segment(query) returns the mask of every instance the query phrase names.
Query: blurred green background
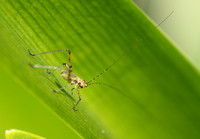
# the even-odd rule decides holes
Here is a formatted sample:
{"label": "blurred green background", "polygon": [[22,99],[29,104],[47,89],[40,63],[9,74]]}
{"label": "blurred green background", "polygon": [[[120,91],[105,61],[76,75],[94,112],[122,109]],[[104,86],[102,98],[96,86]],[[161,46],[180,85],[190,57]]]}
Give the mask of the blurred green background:
{"label": "blurred green background", "polygon": [[[0,82],[1,86],[0,101],[0,138],[4,138],[4,130],[13,128],[20,129],[27,131],[49,138],[76,138],[80,138],[78,136],[53,114],[36,99],[27,92],[20,86],[18,81],[12,79],[9,74],[0,68]],[[174,10],[175,12],[172,19],[169,20],[171,21],[161,26],[171,39],[172,41],[176,43],[178,47],[183,53],[194,65],[200,69],[200,40],[199,42],[200,31],[199,27],[200,21],[199,10],[198,5],[200,5],[200,2],[196,0],[188,1],[166,1],[152,0],[146,1],[139,0],[135,1],[156,23],[160,22],[160,19],[163,19],[163,15],[167,15],[170,11]],[[29,101],[29,103],[25,102]]]}
{"label": "blurred green background", "polygon": [[200,70],[200,26],[199,28],[200,22],[200,17],[199,15],[200,11],[199,4],[200,6],[200,1],[198,0],[163,0],[133,0],[151,19],[157,23],[163,18],[163,15],[167,15],[169,12],[174,10],[174,14],[172,19],[169,20],[171,21],[166,23],[168,24],[164,24],[160,27],[168,36],[175,45],[185,56],[191,63]]}

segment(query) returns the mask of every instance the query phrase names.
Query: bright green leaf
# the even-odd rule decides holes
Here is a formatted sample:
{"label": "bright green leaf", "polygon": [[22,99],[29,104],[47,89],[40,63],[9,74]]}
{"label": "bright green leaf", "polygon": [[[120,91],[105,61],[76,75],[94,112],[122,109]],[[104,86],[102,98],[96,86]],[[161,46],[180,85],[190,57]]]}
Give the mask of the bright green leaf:
{"label": "bright green leaf", "polygon": [[[191,65],[158,30],[153,32],[147,39],[143,41],[137,46],[137,41],[155,27],[141,12],[131,1],[127,0],[57,0],[43,1],[15,0],[11,1],[7,0],[3,0],[0,9],[0,16],[2,20],[0,61],[1,67],[9,72],[12,77],[43,102],[52,110],[70,127],[81,137],[88,138],[138,138],[142,139],[157,138],[167,139],[172,138],[196,138],[200,137],[199,128],[200,84],[199,73]],[[52,50],[67,49],[71,50],[72,54],[72,58],[73,72],[83,79],[88,81],[105,69],[109,65],[131,47],[132,49],[121,60],[96,81],[107,83],[120,90],[120,91],[104,86],[90,86],[84,89],[80,89],[82,100],[78,106],[78,112],[74,112],[72,108],[78,99],[77,94],[71,95],[69,87],[55,94],[51,91],[67,84],[60,76],[59,70],[54,74],[48,75],[45,69],[38,69],[30,67],[27,63],[58,66],[67,62],[68,58],[67,53],[57,53],[31,57],[26,49],[30,49],[32,53],[38,53]]]}

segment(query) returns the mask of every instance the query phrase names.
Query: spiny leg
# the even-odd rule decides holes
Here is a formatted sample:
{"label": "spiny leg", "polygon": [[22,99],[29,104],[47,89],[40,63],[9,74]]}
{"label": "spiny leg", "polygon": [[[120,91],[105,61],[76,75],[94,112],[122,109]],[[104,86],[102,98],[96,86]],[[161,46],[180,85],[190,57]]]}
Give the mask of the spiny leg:
{"label": "spiny leg", "polygon": [[67,64],[65,63],[63,63],[63,64],[57,67],[50,72],[49,73],[47,68],[47,73],[50,74],[51,74],[55,71],[59,69],[63,66],[67,66],[65,67],[69,68]]}
{"label": "spiny leg", "polygon": [[74,104],[73,110],[75,111],[79,111],[75,109],[77,105],[78,105],[81,100],[81,96],[78,89],[76,87],[77,94],[78,92],[79,99],[75,105]]}

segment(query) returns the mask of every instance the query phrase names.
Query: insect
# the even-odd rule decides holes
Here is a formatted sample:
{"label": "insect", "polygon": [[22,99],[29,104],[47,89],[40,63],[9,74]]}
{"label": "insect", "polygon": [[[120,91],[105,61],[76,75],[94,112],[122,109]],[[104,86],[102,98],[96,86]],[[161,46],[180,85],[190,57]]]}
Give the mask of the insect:
{"label": "insect", "polygon": [[[115,64],[133,48],[131,47],[125,51],[121,56],[112,63],[104,70],[99,74],[89,81],[87,82],[79,77],[73,73],[71,61],[71,51],[67,49],[63,50],[57,50],[44,52],[42,53],[32,54],[28,48],[28,51],[29,55],[34,56],[36,56],[50,53],[61,52],[68,52],[68,64],[64,63],[57,67],[49,66],[35,65],[31,65],[32,67],[41,68],[46,68],[48,74],[52,74],[55,71],[61,69],[62,69],[63,65],[66,69],[65,69],[61,71],[61,75],[65,81],[66,80],[68,83],[68,85],[52,91],[55,92],[56,92],[67,87],[71,85],[74,85],[74,88],[71,89],[71,93],[73,94],[73,90],[75,89],[77,91],[79,99],[78,100],[76,104],[74,105],[73,110],[77,112],[76,107],[79,103],[81,100],[81,96],[79,90],[79,89],[84,88],[85,88],[90,85],[95,84],[99,84],[106,85],[110,87],[110,86],[104,83],[93,83],[94,79],[95,81],[96,79],[107,71]],[[170,14],[156,26],[148,33],[141,38],[135,45],[137,46],[140,42],[146,38],[155,30],[166,20],[172,15],[173,11]],[[53,69],[53,70],[49,72],[48,69]]]}

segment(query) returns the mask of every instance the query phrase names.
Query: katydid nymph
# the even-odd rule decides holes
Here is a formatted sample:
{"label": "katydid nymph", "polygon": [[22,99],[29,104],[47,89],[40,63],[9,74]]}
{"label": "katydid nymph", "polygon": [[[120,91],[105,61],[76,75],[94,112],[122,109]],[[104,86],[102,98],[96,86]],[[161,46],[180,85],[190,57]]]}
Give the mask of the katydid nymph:
{"label": "katydid nymph", "polygon": [[[132,47],[130,47],[118,58],[106,68],[96,76],[89,81],[87,82],[79,77],[73,73],[71,61],[71,51],[67,49],[63,50],[56,50],[50,51],[34,54],[29,51],[31,50],[28,50],[30,56],[36,56],[50,53],[61,52],[67,52],[68,54],[68,64],[66,63],[62,63],[61,65],[56,67],[54,66],[31,65],[32,67],[39,68],[46,68],[48,74],[52,74],[53,72],[57,70],[61,70],[61,75],[65,81],[66,80],[68,83],[68,85],[67,85],[55,90],[52,91],[55,92],[56,92],[67,87],[71,85],[74,85],[74,88],[71,89],[71,93],[74,89],[77,91],[79,99],[78,100],[76,104],[74,105],[73,110],[77,112],[76,107],[79,103],[81,100],[81,96],[79,90],[79,89],[88,87],[89,86],[95,84],[100,84],[109,86],[109,85],[102,83],[94,83],[93,81],[97,79],[98,77],[102,75],[107,71],[123,57],[129,52]],[[156,26],[149,32],[141,38],[135,43],[135,47],[136,46],[140,43],[145,39],[154,31],[166,20],[172,15],[173,11],[169,14],[169,15]],[[52,71],[48,71],[48,69],[53,69]],[[64,69],[63,70],[63,65],[66,68]]]}

